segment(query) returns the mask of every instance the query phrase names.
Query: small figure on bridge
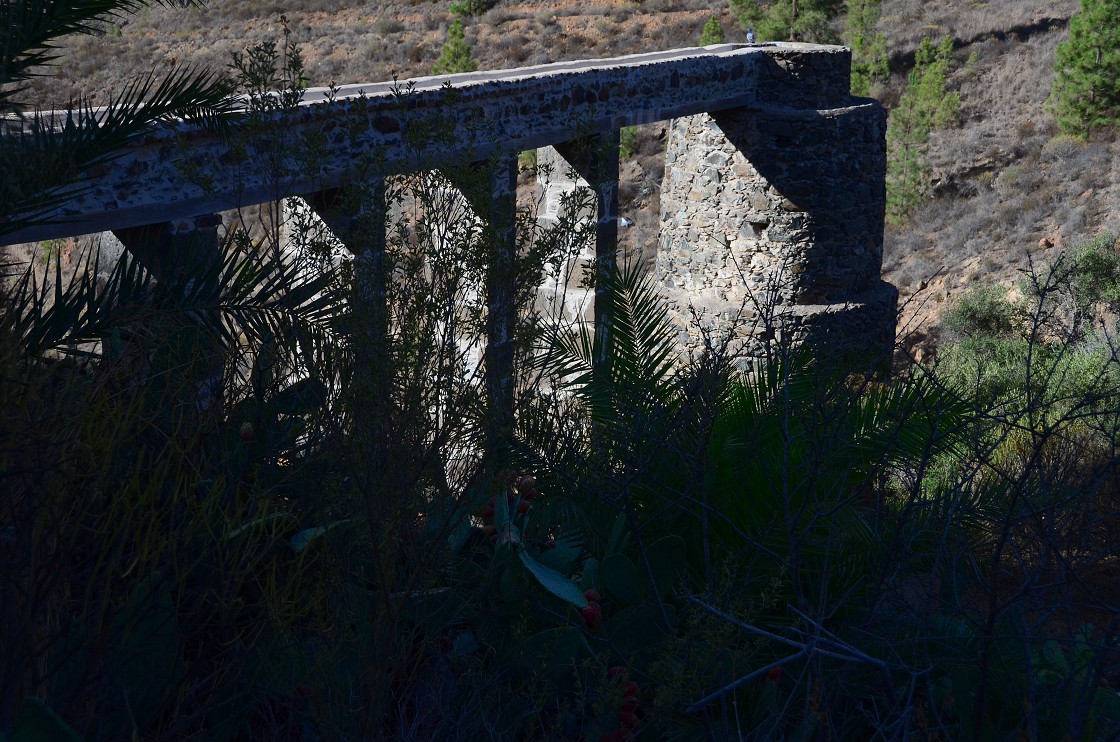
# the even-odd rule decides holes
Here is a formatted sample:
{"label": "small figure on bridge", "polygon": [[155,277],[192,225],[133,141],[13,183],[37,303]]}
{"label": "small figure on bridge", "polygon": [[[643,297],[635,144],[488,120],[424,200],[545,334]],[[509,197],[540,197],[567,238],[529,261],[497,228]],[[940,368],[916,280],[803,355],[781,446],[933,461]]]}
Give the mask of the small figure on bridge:
{"label": "small figure on bridge", "polygon": [[747,31],[747,42],[752,44],[755,43],[755,33],[753,27],[749,27]]}

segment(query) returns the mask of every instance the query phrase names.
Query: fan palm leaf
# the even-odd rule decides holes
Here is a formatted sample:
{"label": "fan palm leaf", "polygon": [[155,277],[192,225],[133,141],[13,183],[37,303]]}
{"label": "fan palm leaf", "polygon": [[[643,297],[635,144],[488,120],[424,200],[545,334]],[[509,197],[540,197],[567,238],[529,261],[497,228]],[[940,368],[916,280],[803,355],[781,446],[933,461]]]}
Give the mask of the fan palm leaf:
{"label": "fan palm leaf", "polygon": [[216,341],[231,347],[244,335],[261,343],[266,338],[322,337],[335,333],[336,319],[346,304],[332,272],[310,275],[294,263],[275,258],[263,260],[240,252],[227,242],[214,260],[195,260],[191,270],[174,272],[157,284],[137,259],[125,252],[106,281],[98,281],[99,265],[95,252],[85,258],[70,282],[63,282],[58,262],[54,264],[56,278],[52,287],[38,281],[34,269],[29,267],[13,290],[10,305],[1,320],[10,336],[19,338],[26,355],[33,358],[48,351],[65,352],[81,345],[102,340],[165,316],[187,316]]}

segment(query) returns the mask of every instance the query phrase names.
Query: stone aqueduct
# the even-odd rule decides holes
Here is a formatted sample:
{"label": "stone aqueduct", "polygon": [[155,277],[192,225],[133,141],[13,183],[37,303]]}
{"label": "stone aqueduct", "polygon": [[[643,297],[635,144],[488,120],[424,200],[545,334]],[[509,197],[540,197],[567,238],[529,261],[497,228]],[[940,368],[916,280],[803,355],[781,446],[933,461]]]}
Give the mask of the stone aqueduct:
{"label": "stone aqueduct", "polygon": [[[499,408],[512,406],[511,288],[503,262],[516,259],[514,221],[518,152],[553,145],[597,194],[595,266],[608,271],[616,264],[619,129],[672,118],[663,180],[656,275],[686,345],[697,342],[697,325],[732,329],[748,353],[776,332],[882,358],[893,344],[897,291],[881,280],[885,186],[885,114],[878,102],[849,95],[850,53],[846,48],[793,43],[732,44],[500,71],[420,78],[401,97],[397,83],[348,85],[334,92],[310,90],[297,110],[273,121],[288,136],[317,138],[316,171],[279,166],[265,136],[258,149],[232,155],[227,139],[198,126],[161,127],[89,176],[85,189],[57,210],[57,221],[4,236],[9,244],[113,230],[128,249],[155,267],[164,251],[197,249],[217,239],[218,212],[293,196],[303,197],[344,244],[357,217],[378,219],[379,178],[428,167],[483,162],[493,189],[485,196],[466,194],[473,210],[494,229],[500,246],[487,283],[486,384]],[[437,121],[459,121],[453,136],[426,142],[424,163],[416,158],[415,136]],[[359,182],[364,193],[358,198],[339,198]],[[376,238],[366,257],[379,266]]]}

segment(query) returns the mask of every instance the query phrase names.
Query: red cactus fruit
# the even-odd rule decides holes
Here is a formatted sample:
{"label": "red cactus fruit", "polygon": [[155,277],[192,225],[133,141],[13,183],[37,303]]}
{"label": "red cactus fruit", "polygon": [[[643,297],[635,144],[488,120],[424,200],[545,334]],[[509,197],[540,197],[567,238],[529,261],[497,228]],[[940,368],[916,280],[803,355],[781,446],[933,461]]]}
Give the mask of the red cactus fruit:
{"label": "red cactus fruit", "polygon": [[534,487],[523,491],[522,495],[524,499],[532,501],[531,500],[535,499],[538,495],[538,490]]}
{"label": "red cactus fruit", "polygon": [[626,686],[623,694],[625,698],[626,697],[636,697],[638,694],[639,688],[638,684],[634,681],[629,681]]}
{"label": "red cactus fruit", "polygon": [[544,545],[545,549],[552,549],[556,547],[556,540],[553,538],[549,538],[545,540]]}
{"label": "red cactus fruit", "polygon": [[516,509],[518,513],[524,514],[528,512],[530,508],[530,502],[523,501],[518,504]]}
{"label": "red cactus fruit", "polygon": [[594,589],[589,589],[584,591],[584,595],[587,600],[591,603],[596,603],[600,601],[600,596],[598,592]]}
{"label": "red cactus fruit", "polygon": [[638,706],[638,699],[635,697],[629,696],[623,698],[620,706],[620,710],[634,713]]}
{"label": "red cactus fruit", "polygon": [[596,631],[601,622],[602,614],[601,606],[595,602],[591,602],[580,610],[581,617],[586,628],[591,631]]}
{"label": "red cactus fruit", "polygon": [[631,711],[623,710],[619,710],[619,722],[625,727],[629,729],[636,729],[640,724],[638,717]]}
{"label": "red cactus fruit", "polygon": [[253,440],[255,432],[254,427],[251,422],[246,421],[241,424],[240,431],[240,436],[243,441],[250,442]]}
{"label": "red cactus fruit", "polygon": [[781,680],[782,674],[782,669],[780,666],[771,668],[765,675],[764,682],[768,684],[773,683],[777,683]]}
{"label": "red cactus fruit", "polygon": [[531,475],[527,475],[520,478],[517,482],[517,489],[523,493],[534,488],[535,484],[535,479]]}

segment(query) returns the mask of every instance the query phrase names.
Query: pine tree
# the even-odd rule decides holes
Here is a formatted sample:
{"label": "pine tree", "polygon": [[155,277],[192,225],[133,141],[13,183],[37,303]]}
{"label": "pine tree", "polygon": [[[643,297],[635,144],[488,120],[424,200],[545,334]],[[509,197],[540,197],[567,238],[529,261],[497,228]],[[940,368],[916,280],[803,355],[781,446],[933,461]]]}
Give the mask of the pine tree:
{"label": "pine tree", "polygon": [[1060,128],[1065,132],[1083,135],[1095,128],[1120,125],[1120,0],[1082,0],[1081,11],[1071,19],[1069,39],[1058,46],[1055,57],[1056,76],[1049,105],[1056,117]]}
{"label": "pine tree", "polygon": [[842,0],[775,0],[764,5],[757,0],[729,0],[730,7],[743,28],[754,27],[759,41],[795,41],[825,43],[835,43],[838,38],[829,21],[842,4]]}
{"label": "pine tree", "polygon": [[847,0],[846,5],[847,13],[845,39],[852,51],[851,76],[851,91],[853,95],[864,96],[870,95],[873,84],[886,82],[890,76],[889,62],[885,36],[876,30],[880,14],[880,0]]}
{"label": "pine tree", "polygon": [[936,49],[928,37],[923,40],[915,56],[915,65],[908,78],[908,84],[897,106],[891,111],[886,135],[888,151],[887,192],[888,220],[897,223],[904,222],[912,209],[925,194],[928,182],[928,165],[925,160],[925,148],[932,130],[945,127],[955,119],[960,107],[960,93],[947,93],[946,87],[953,60],[953,43],[951,37],[946,36]]}
{"label": "pine tree", "polygon": [[718,17],[712,16],[702,29],[700,40],[700,45],[705,46],[723,43],[725,39],[723,28],[721,23]]}
{"label": "pine tree", "polygon": [[471,58],[471,47],[466,43],[463,25],[459,20],[455,20],[448,28],[447,38],[439,59],[433,67],[433,74],[451,74],[465,72],[471,72],[477,70],[477,62]]}
{"label": "pine tree", "polygon": [[455,2],[451,4],[449,9],[451,13],[458,15],[465,16],[480,15],[495,6],[496,0],[462,0],[459,2]]}

